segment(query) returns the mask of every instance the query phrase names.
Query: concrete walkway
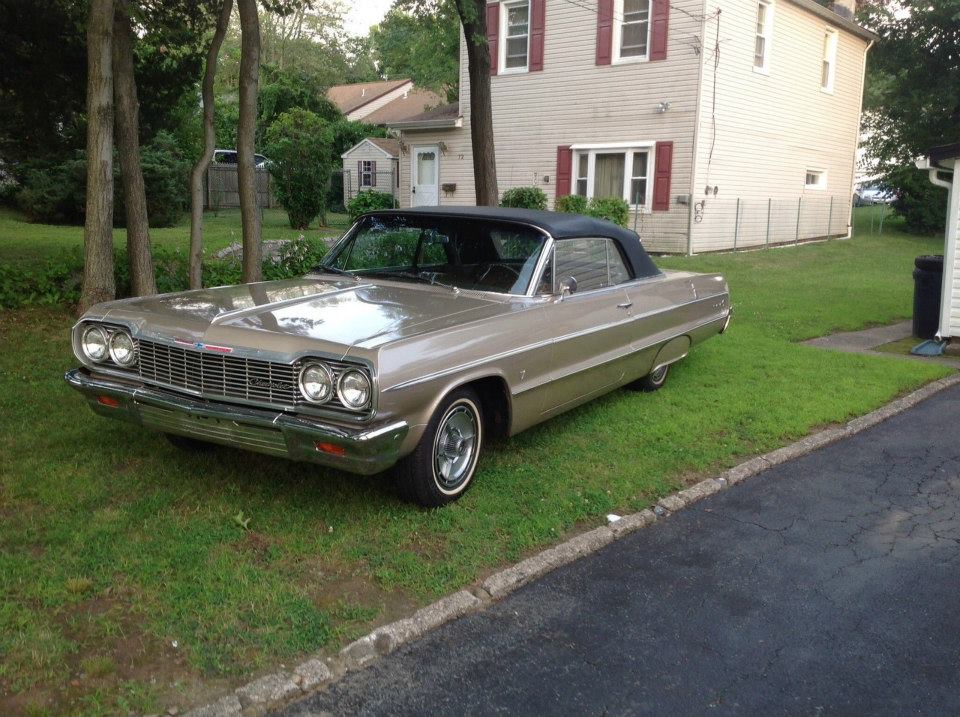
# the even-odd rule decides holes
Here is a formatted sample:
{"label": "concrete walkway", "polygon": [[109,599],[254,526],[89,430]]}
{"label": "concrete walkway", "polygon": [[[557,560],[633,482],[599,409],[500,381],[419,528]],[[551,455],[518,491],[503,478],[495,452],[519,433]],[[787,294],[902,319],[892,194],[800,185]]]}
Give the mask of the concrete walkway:
{"label": "concrete walkway", "polygon": [[[839,351],[865,354],[941,364],[960,369],[960,357],[953,353],[938,357],[926,357],[891,353],[874,350],[880,346],[907,338],[912,335],[912,321],[905,321],[893,325],[877,327],[859,331],[838,333],[805,341],[804,344]],[[915,343],[919,344],[921,340],[917,339]]]}
{"label": "concrete walkway", "polygon": [[327,689],[275,714],[288,717],[322,714],[452,714],[689,715],[960,714],[960,387],[954,387],[877,426],[720,492],[543,578],[484,611],[449,624]]}

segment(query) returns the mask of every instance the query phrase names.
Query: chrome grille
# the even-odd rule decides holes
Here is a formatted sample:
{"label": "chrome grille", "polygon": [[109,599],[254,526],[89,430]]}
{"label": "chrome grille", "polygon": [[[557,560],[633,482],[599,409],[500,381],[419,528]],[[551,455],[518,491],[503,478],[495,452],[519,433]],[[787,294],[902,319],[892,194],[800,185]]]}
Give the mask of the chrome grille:
{"label": "chrome grille", "polygon": [[[147,382],[189,391],[205,397],[221,397],[269,405],[286,409],[313,405],[303,399],[298,387],[299,363],[293,365],[219,354],[144,340],[135,340],[138,352],[138,370],[140,378]],[[334,376],[335,382],[350,365],[324,359]],[[337,396],[321,408],[345,411],[354,416],[358,413],[344,408]]]}

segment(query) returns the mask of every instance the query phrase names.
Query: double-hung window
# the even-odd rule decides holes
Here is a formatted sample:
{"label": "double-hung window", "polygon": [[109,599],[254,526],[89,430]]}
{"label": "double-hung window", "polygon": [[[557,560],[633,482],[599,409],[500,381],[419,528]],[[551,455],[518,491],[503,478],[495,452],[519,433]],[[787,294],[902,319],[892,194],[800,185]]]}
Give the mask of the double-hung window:
{"label": "double-hung window", "polygon": [[649,210],[651,203],[651,183],[653,158],[652,145],[643,144],[636,146],[588,147],[578,148],[574,147],[575,193],[588,198],[623,198],[634,209]]}
{"label": "double-hung window", "polygon": [[375,178],[374,161],[365,160],[361,162],[360,187],[371,187],[375,186]]}
{"label": "double-hung window", "polygon": [[760,72],[767,72],[769,68],[769,60],[772,38],[773,16],[773,4],[768,0],[761,0],[758,4],[755,30],[754,69]]}
{"label": "double-hung window", "polygon": [[504,72],[518,72],[527,71],[529,63],[530,0],[520,0],[515,2],[504,2],[502,6],[500,34],[502,38],[500,64]]}
{"label": "double-hung window", "polygon": [[821,70],[821,89],[825,92],[832,93],[834,85],[838,35],[837,31],[829,29],[825,31],[823,45],[823,54]]}
{"label": "double-hung window", "polygon": [[619,60],[641,60],[649,58],[650,24],[650,0],[616,0],[614,8],[614,15],[615,39],[614,46]]}

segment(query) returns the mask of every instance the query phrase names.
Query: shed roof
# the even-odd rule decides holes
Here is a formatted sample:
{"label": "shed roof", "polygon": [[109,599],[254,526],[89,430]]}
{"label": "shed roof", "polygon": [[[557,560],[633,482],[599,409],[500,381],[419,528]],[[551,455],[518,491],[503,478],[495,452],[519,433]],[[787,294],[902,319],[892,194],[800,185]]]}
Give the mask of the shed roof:
{"label": "shed roof", "polygon": [[355,145],[344,152],[340,157],[346,158],[353,152],[365,144],[368,143],[378,148],[392,158],[399,158],[400,154],[400,142],[396,139],[390,138],[368,137],[362,140]]}

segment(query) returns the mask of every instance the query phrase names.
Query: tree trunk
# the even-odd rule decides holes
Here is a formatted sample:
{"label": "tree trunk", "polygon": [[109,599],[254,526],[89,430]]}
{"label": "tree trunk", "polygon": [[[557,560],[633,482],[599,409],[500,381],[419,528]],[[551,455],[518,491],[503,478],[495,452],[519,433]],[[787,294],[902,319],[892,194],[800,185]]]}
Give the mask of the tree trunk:
{"label": "tree trunk", "polygon": [[113,0],[91,0],[87,25],[87,123],[87,169],[84,241],[84,264],[83,283],[79,309],[81,314],[98,302],[115,299],[112,228],[113,215],[113,80],[111,63],[113,20]]}
{"label": "tree trunk", "polygon": [[234,0],[223,0],[214,35],[207,52],[201,92],[203,109],[203,126],[204,144],[203,153],[191,172],[191,224],[188,279],[190,289],[199,289],[202,285],[202,256],[204,193],[204,178],[212,159],[215,146],[214,103],[214,84],[220,48],[228,28]]}
{"label": "tree trunk", "polygon": [[499,200],[494,144],[490,78],[490,50],[487,38],[485,3],[481,0],[456,0],[456,5],[466,39],[470,88],[471,137],[477,206],[498,206]]}
{"label": "tree trunk", "polygon": [[238,178],[242,228],[243,256],[242,269],[244,283],[261,281],[262,273],[261,217],[257,201],[255,163],[254,159],[260,44],[260,31],[256,0],[237,0],[241,29],[241,54],[239,80],[239,115],[237,136]]}
{"label": "tree trunk", "polygon": [[157,294],[144,183],[140,159],[138,111],[139,107],[134,71],[133,50],[133,34],[126,8],[121,1],[116,8],[113,31],[113,59],[115,130],[123,190],[126,221],[127,245],[132,295],[137,296]]}

